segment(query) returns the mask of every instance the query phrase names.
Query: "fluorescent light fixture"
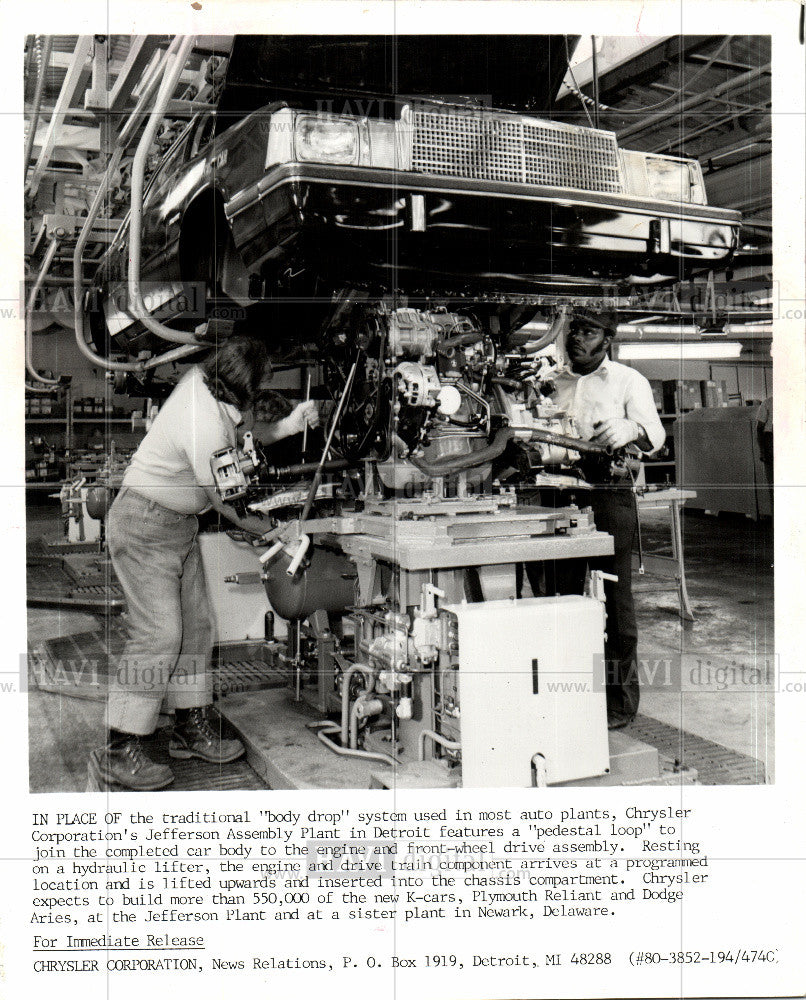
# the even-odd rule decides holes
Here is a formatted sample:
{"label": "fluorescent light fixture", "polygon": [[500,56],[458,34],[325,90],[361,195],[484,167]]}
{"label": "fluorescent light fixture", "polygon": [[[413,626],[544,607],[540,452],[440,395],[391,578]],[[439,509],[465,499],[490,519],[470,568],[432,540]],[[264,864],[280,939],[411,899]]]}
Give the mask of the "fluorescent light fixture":
{"label": "fluorescent light fixture", "polygon": [[743,346],[738,342],[672,342],[661,343],[630,343],[618,345],[618,360],[726,360],[739,358]]}

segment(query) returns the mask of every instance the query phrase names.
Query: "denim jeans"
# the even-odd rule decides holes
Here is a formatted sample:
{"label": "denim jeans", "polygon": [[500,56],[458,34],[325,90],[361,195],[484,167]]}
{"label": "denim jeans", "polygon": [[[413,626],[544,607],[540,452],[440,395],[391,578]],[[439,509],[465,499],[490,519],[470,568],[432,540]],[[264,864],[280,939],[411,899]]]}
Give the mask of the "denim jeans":
{"label": "denim jeans", "polygon": [[605,651],[608,712],[632,718],[638,710],[640,695],[637,668],[637,630],[632,585],[632,552],[638,525],[635,495],[630,487],[610,486],[592,490],[591,503],[597,528],[612,535],[614,540],[614,555],[590,560],[590,566],[618,576],[617,582],[605,581],[604,587],[606,600],[607,632]]}
{"label": "denim jeans", "polygon": [[107,726],[125,732],[146,735],[154,732],[160,711],[209,705],[213,699],[209,664],[213,635],[210,611],[197,538],[198,521],[195,515],[186,515],[170,510],[124,486],[110,509],[107,524],[108,551],[127,603],[129,637],[109,686]]}

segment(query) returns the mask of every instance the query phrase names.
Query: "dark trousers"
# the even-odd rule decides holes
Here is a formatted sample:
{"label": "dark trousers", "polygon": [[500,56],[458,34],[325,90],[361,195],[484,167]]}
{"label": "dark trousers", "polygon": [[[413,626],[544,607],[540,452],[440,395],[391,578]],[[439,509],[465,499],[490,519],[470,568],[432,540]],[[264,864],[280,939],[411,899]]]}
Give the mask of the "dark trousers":
{"label": "dark trousers", "polygon": [[617,575],[618,582],[605,581],[606,633],[605,647],[608,714],[632,717],[637,712],[639,701],[639,687],[637,671],[637,631],[632,590],[632,551],[637,529],[637,512],[634,493],[631,488],[615,485],[594,488],[584,499],[590,501],[597,529],[612,534],[614,541],[614,555],[587,559],[558,560],[552,563],[526,563],[527,576],[534,594],[582,594],[587,567]]}

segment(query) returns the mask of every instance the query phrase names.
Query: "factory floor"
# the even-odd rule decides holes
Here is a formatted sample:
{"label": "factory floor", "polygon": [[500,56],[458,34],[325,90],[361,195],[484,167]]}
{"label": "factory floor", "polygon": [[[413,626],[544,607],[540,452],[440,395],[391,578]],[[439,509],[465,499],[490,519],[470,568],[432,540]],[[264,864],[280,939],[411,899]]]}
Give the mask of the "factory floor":
{"label": "factory floor", "polygon": [[[685,512],[683,522],[685,560],[689,594],[695,618],[693,623],[681,622],[676,590],[644,591],[648,585],[668,586],[672,581],[636,576],[642,715],[761,762],[768,783],[774,779],[774,701],[771,680],[774,632],[773,603],[773,536],[771,520],[755,522],[739,516]],[[86,786],[86,746],[102,735],[102,703],[31,690],[29,697],[30,778],[32,791],[83,791]],[[75,611],[28,608],[28,635],[31,648],[44,640],[104,629],[104,617]],[[61,529],[57,509],[49,505],[30,505],[27,512],[28,538],[59,540]],[[644,550],[668,554],[672,553],[667,515],[653,511],[642,512]],[[248,775],[240,787],[254,787]]]}
{"label": "factory floor", "polygon": [[[682,623],[676,591],[636,593],[642,714],[762,761],[769,782],[774,778],[774,588],[772,519],[753,521],[742,515],[721,514],[717,517],[698,512],[685,512],[683,519],[685,570],[695,622]],[[645,548],[672,553],[665,516],[645,511],[642,520]],[[648,577],[633,576],[637,591],[651,584]]]}

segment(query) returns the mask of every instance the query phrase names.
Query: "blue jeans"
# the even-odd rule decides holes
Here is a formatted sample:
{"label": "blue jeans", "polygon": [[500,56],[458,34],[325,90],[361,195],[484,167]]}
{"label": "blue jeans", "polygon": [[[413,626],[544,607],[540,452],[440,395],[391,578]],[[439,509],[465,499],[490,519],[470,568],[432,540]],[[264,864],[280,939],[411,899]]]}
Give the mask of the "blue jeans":
{"label": "blue jeans", "polygon": [[209,666],[213,631],[197,536],[198,524],[197,516],[180,514],[124,487],[110,508],[107,524],[108,551],[127,602],[129,637],[109,686],[107,726],[124,732],[147,735],[154,731],[161,710],[206,706],[213,701]]}

